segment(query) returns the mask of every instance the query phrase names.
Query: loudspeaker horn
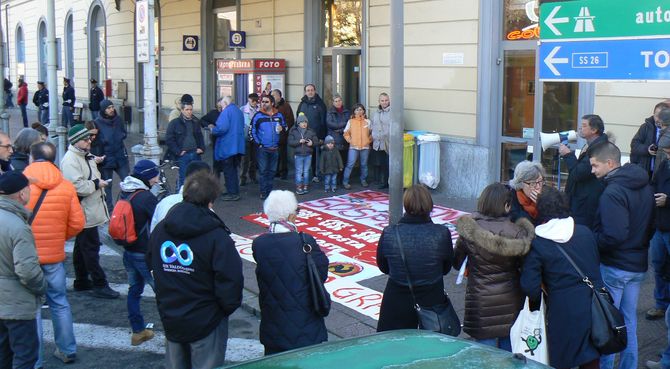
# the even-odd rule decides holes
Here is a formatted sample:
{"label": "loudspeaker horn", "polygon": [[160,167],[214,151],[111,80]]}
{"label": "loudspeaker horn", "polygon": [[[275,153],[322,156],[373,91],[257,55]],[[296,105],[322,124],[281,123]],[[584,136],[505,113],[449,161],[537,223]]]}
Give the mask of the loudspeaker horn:
{"label": "loudspeaker horn", "polygon": [[541,132],[540,137],[543,151],[556,144],[561,143],[567,144],[568,141],[572,142],[576,141],[577,137],[575,129],[569,131],[559,132],[545,133]]}

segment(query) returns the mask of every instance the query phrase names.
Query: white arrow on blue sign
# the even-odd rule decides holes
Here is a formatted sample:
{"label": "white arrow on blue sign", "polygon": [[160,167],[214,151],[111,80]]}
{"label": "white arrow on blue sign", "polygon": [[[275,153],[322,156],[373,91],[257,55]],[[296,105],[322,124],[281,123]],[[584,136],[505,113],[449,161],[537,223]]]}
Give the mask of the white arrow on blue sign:
{"label": "white arrow on blue sign", "polygon": [[670,80],[670,39],[632,39],[618,40],[577,41],[567,42],[542,42],[540,46],[539,55],[541,61],[539,75],[540,80],[567,81],[610,80]]}

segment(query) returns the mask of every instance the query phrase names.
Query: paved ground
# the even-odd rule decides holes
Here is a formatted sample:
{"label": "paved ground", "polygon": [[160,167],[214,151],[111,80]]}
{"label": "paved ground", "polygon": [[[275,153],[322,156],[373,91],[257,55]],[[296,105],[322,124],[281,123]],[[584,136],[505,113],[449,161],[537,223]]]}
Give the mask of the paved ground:
{"label": "paved ground", "polygon": [[[108,302],[70,291],[69,295],[78,329],[81,362],[69,368],[127,368],[152,368],[161,367],[162,353],[159,343],[140,351],[130,351],[130,346],[126,344],[117,345],[114,336],[120,330],[125,333],[120,342],[129,340],[124,299]],[[658,360],[658,354],[667,344],[666,328],[662,320],[650,321],[644,319],[644,312],[653,305],[653,277],[649,274],[641,290],[638,311],[638,334],[641,369],[646,360]],[[243,236],[255,235],[265,230],[239,218],[244,215],[262,211],[262,203],[259,198],[258,185],[241,186],[242,201],[227,203],[219,201],[215,205],[216,212],[222,217],[233,232]],[[244,306],[232,317],[230,337],[243,339],[257,339],[258,321],[257,285],[254,271],[255,265],[244,260],[245,290]],[[376,321],[335,303],[326,321],[331,340],[363,335],[375,332]],[[125,288],[126,277],[119,255],[110,254],[102,257],[104,266],[110,272],[110,281],[118,284],[120,289]],[[462,317],[464,285],[454,286],[456,273],[452,272],[444,278],[447,289],[458,312]],[[455,199],[433,194],[436,204],[472,212],[476,203],[475,199]],[[143,304],[143,310],[147,316],[147,320],[156,323],[157,332],[162,331],[156,311],[154,298],[148,297]],[[257,342],[235,341],[228,346],[235,346],[246,354],[259,355]],[[365,286],[382,292],[386,282],[385,275],[360,282]],[[324,194],[319,184],[308,194],[298,200],[303,201],[332,196]],[[20,128],[20,111],[12,110],[11,131],[13,137]],[[132,133],[125,143],[128,147],[142,142],[142,135]],[[277,180],[274,188],[293,190],[294,186],[291,181]],[[84,341],[79,335],[91,330],[97,333]],[[58,362],[48,356],[47,367],[60,367]],[[46,353],[53,352],[53,344],[47,344]],[[68,276],[72,277],[71,263],[68,258]],[[363,189],[353,182],[352,192]],[[30,118],[36,118],[35,112],[30,112]],[[43,317],[48,320],[48,313]],[[208,151],[206,157],[212,156]]]}

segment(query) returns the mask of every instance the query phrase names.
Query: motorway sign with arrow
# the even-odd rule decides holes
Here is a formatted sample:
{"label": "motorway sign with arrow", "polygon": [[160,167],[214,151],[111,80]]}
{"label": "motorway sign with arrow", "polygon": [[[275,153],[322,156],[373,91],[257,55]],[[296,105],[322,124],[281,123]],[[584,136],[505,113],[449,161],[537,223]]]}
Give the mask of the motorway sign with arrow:
{"label": "motorway sign with arrow", "polygon": [[643,39],[629,40],[606,40],[571,42],[548,42],[541,45],[539,54],[540,62],[539,79],[544,80],[582,81],[613,80],[670,80],[670,39]]}
{"label": "motorway sign with arrow", "polygon": [[545,3],[540,6],[540,23],[541,27],[539,52],[540,62],[539,78],[543,80],[564,81],[633,80],[670,80],[670,0],[581,0],[573,1]]}
{"label": "motorway sign with arrow", "polygon": [[670,1],[666,0],[623,1],[607,0],[583,0],[549,3],[542,4],[540,8],[541,40],[556,40],[615,37],[619,38],[638,37],[670,37]]}

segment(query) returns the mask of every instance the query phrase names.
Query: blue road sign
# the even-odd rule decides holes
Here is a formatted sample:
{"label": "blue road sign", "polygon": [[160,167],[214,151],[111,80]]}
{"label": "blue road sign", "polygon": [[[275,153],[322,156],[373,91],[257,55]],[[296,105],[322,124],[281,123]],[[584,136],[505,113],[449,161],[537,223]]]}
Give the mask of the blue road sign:
{"label": "blue road sign", "polygon": [[539,80],[568,81],[611,80],[670,80],[670,39],[658,38],[654,39],[615,39],[563,42],[542,42],[539,51],[540,65]]}

